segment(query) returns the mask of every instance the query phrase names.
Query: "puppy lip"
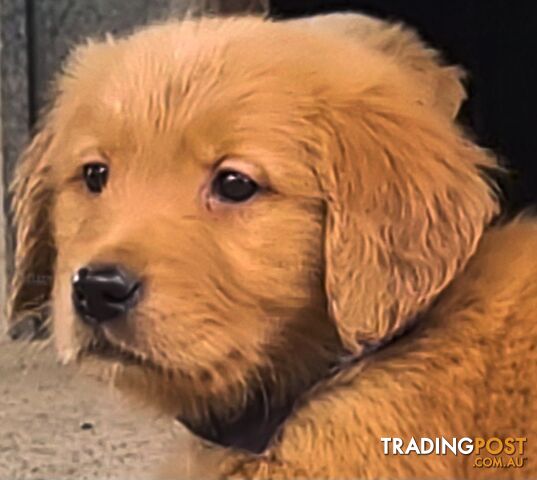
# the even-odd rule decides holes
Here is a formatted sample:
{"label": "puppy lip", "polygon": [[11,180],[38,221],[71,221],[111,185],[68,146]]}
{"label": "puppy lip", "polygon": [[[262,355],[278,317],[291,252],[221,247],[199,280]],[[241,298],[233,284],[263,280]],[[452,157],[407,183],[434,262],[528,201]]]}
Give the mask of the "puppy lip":
{"label": "puppy lip", "polygon": [[148,367],[157,370],[162,370],[164,369],[147,356],[123,344],[120,344],[109,339],[102,328],[96,326],[94,330],[95,337],[93,341],[84,352],[87,355],[99,357],[105,359],[115,360],[126,365],[136,365],[144,367]]}
{"label": "puppy lip", "polygon": [[79,361],[83,362],[84,357],[96,358],[100,360],[118,363],[124,366],[132,366],[151,371],[159,375],[168,375],[172,373],[177,377],[190,378],[190,376],[179,368],[172,368],[162,365],[146,354],[137,351],[125,345],[121,345],[106,338],[104,332],[100,331],[101,329],[97,327],[93,341],[82,351],[78,357]]}

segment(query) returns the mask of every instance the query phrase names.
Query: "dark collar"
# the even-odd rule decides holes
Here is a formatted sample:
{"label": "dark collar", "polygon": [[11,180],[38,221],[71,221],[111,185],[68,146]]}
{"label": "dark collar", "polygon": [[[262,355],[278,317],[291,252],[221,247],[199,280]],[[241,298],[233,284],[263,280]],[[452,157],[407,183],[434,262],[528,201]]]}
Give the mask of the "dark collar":
{"label": "dark collar", "polygon": [[216,445],[244,450],[250,453],[259,454],[263,452],[277,436],[282,426],[296,408],[302,404],[304,396],[314,386],[334,376],[342,370],[358,361],[357,357],[350,355],[345,355],[329,369],[328,373],[311,386],[282,405],[274,407],[267,404],[267,392],[259,391],[252,395],[245,408],[234,418],[223,420],[214,414],[209,414],[205,422],[194,423],[185,418],[177,417],[176,419],[186,427],[195,435]]}
{"label": "dark collar", "polygon": [[291,401],[281,407],[269,407],[266,403],[266,397],[261,393],[252,396],[251,400],[243,410],[234,418],[222,420],[213,414],[209,414],[205,422],[195,424],[184,418],[177,417],[177,420],[187,427],[193,434],[205,440],[223,447],[230,447],[256,454],[262,453],[269,445],[272,439],[276,437],[280,427],[293,411],[295,402]]}

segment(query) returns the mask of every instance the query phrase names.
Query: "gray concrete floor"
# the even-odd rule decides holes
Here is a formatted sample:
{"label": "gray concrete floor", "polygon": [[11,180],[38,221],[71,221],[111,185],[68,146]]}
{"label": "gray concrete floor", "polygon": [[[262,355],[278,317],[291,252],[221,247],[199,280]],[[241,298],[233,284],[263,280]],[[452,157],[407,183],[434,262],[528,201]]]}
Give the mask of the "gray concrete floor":
{"label": "gray concrete floor", "polygon": [[43,342],[23,343],[0,339],[0,479],[149,479],[166,459],[165,452],[173,450],[173,446],[184,434],[183,430],[166,419],[156,419],[147,412],[135,411],[109,389],[77,373],[76,368],[57,365],[52,348],[44,348]]}

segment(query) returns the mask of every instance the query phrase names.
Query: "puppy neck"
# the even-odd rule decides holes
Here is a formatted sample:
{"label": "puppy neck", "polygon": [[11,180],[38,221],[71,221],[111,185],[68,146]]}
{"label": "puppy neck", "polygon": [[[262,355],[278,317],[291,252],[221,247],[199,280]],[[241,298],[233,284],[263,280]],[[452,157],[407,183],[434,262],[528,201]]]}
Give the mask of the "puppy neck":
{"label": "puppy neck", "polygon": [[188,418],[178,417],[177,420],[187,427],[192,433],[201,439],[220,446],[238,449],[257,454],[262,453],[269,445],[293,410],[295,401],[291,399],[279,406],[273,406],[267,405],[266,395],[261,392],[256,392],[243,410],[231,418],[220,417],[212,411],[203,422],[192,422]]}
{"label": "puppy neck", "polygon": [[202,439],[223,447],[235,448],[253,453],[260,453],[267,449],[278,435],[282,427],[307,392],[333,374],[334,368],[341,364],[342,346],[335,328],[325,319],[318,321],[312,329],[313,317],[304,314],[293,328],[286,331],[286,335],[277,341],[269,342],[270,347],[265,352],[266,363],[253,369],[241,383],[241,387],[232,389],[235,393],[229,396],[224,394],[204,399],[203,406],[195,413],[189,410],[176,418],[194,434]]}
{"label": "puppy neck", "polygon": [[217,413],[211,409],[202,421],[193,421],[187,417],[179,416],[175,418],[195,435],[203,440],[218,446],[243,450],[250,453],[259,454],[265,451],[277,438],[286,421],[303,402],[304,397],[315,387],[334,376],[349,364],[347,354],[329,364],[320,377],[309,385],[303,387],[299,392],[275,403],[267,396],[268,392],[264,389],[258,389],[251,393],[247,402],[234,416],[227,416]]}

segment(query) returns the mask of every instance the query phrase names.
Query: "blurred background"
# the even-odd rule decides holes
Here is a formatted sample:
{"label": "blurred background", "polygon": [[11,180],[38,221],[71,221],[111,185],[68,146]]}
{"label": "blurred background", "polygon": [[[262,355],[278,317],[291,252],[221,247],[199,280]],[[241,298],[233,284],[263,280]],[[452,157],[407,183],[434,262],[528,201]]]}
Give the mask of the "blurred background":
{"label": "blurred background", "polygon": [[[503,191],[505,212],[514,214],[537,203],[537,73],[537,3],[533,0],[368,0],[0,0],[1,51],[0,100],[0,196],[4,201],[0,219],[0,331],[7,327],[4,312],[6,287],[11,269],[13,242],[9,221],[7,189],[16,160],[32,132],[39,112],[47,103],[48,87],[71,46],[89,36],[126,32],[138,25],[186,14],[256,12],[282,19],[319,13],[354,10],[406,23],[414,28],[450,62],[463,66],[468,73],[467,84],[469,95],[459,118],[474,134],[479,143],[494,150],[509,171],[498,179]],[[138,425],[138,419],[123,408],[116,398],[102,394],[102,390],[80,380],[71,370],[57,368],[45,341],[24,344],[10,341],[5,336],[0,342],[0,478],[147,478],[147,470],[161,446],[180,433],[164,422]],[[35,332],[31,328],[18,336],[32,336]]]}

